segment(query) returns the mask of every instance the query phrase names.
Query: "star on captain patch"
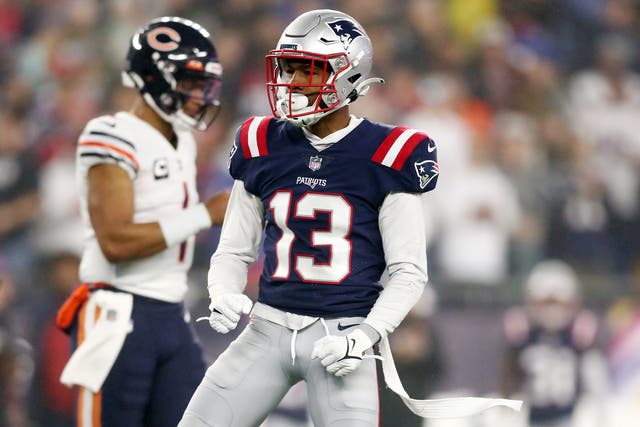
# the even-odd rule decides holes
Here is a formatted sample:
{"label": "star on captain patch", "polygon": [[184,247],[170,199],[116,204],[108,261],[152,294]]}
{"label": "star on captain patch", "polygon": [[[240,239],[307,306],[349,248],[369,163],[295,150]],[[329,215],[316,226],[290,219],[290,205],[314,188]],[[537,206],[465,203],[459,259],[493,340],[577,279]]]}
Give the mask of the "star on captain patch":
{"label": "star on captain patch", "polygon": [[316,172],[315,171],[319,170],[322,164],[322,157],[318,156],[310,156],[308,166],[312,171]]}

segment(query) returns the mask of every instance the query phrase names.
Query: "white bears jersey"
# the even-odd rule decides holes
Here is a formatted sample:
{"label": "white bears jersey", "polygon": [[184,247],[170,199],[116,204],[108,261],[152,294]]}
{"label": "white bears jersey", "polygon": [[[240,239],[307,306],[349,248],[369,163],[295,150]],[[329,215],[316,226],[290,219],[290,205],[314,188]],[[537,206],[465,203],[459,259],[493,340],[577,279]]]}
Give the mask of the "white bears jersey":
{"label": "white bears jersey", "polygon": [[88,171],[94,165],[108,163],[117,165],[127,172],[133,182],[134,194],[134,222],[139,223],[155,222],[164,217],[172,216],[182,210],[199,202],[196,186],[196,143],[190,131],[176,130],[177,144],[176,149],[152,126],[129,113],[120,112],[112,116],[102,116],[89,121],[79,138],[76,157],[76,178],[80,196],[84,238],[83,252],[80,268],[80,279],[84,282],[103,282],[128,292],[169,302],[181,302],[187,290],[187,272],[191,265],[193,256],[194,236],[182,243],[150,256],[116,264],[110,263],[102,253],[90,222],[87,205]]}

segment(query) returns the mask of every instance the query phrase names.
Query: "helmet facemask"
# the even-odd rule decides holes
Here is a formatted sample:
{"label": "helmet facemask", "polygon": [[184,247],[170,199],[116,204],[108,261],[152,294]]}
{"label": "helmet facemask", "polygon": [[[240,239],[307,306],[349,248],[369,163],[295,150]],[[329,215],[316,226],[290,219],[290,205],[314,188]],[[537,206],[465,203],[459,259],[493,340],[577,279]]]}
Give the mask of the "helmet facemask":
{"label": "helmet facemask", "polygon": [[176,118],[182,123],[187,125],[188,127],[202,131],[207,129],[217,116],[220,109],[220,98],[222,83],[219,78],[211,77],[191,77],[178,80],[175,90],[178,99],[175,114]]}
{"label": "helmet facemask", "polygon": [[[314,53],[283,49],[272,51],[267,57],[267,89],[269,102],[275,116],[284,118],[299,126],[306,126],[314,124],[322,117],[349,103],[340,100],[336,83],[337,77],[349,69],[350,65],[346,54],[319,55]],[[302,69],[308,70],[306,83],[301,77],[294,78],[293,73],[300,73]],[[316,94],[315,100],[308,98]]]}

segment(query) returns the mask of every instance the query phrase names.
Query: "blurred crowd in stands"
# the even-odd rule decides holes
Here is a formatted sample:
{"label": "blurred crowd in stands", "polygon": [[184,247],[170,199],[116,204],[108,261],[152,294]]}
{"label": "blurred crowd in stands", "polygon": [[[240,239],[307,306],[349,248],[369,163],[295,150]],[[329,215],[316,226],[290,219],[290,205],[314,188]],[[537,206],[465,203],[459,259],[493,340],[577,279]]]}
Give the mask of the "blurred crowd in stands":
{"label": "blurred crowd in stands", "polygon": [[[407,375],[418,375],[407,388],[417,395],[463,387],[478,393],[500,392],[498,376],[473,384],[474,370],[500,364],[504,342],[499,336],[502,309],[521,302],[524,279],[538,262],[551,258],[565,261],[578,275],[583,304],[595,312],[603,335],[599,345],[606,360],[612,389],[637,381],[625,398],[640,408],[640,83],[640,0],[627,0],[0,0],[0,427],[69,426],[73,415],[73,398],[56,380],[68,354],[66,337],[56,330],[51,319],[61,301],[77,283],[77,265],[81,244],[74,170],[75,141],[87,120],[99,114],[128,108],[132,93],[120,85],[120,72],[130,36],[137,27],[155,16],[178,15],[196,20],[209,30],[224,68],[224,91],[222,115],[206,133],[199,133],[199,183],[202,196],[231,185],[226,169],[228,150],[239,122],[251,115],[270,115],[264,87],[264,55],[273,48],[285,24],[304,10],[333,7],[355,16],[368,31],[374,46],[374,73],[387,81],[354,104],[353,113],[378,121],[411,126],[427,133],[437,142],[441,173],[438,188],[424,204],[430,239],[429,258],[430,278],[438,304],[411,318],[398,334],[421,337],[426,341],[398,350],[398,359],[408,359]],[[216,230],[199,236],[193,275],[193,308],[206,311],[205,280],[209,257],[218,242]],[[204,328],[198,329],[213,358],[226,341]],[[478,360],[452,365],[461,352],[475,353]],[[481,324],[496,345],[483,347]],[[614,427],[612,421],[596,427]]]}

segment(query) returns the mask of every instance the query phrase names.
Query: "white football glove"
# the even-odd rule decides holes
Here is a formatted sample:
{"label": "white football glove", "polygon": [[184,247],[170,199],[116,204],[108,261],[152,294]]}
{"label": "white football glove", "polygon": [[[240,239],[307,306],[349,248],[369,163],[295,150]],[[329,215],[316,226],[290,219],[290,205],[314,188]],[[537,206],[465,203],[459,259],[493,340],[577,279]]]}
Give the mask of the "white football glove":
{"label": "white football glove", "polygon": [[211,313],[209,317],[210,326],[217,332],[225,334],[236,328],[242,314],[248,314],[251,310],[252,306],[252,302],[249,297],[244,294],[229,293],[212,297],[210,307]]}
{"label": "white football glove", "polygon": [[360,329],[356,329],[346,336],[329,335],[315,341],[311,356],[312,359],[319,358],[322,365],[326,367],[327,372],[339,377],[346,375],[356,370],[361,363],[364,356],[364,352],[373,346],[371,339]]}

